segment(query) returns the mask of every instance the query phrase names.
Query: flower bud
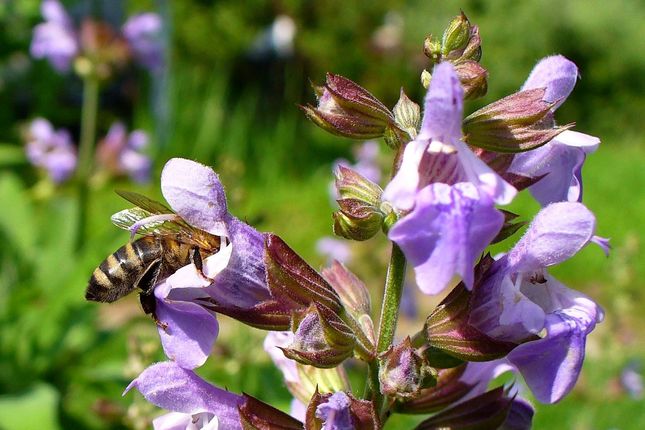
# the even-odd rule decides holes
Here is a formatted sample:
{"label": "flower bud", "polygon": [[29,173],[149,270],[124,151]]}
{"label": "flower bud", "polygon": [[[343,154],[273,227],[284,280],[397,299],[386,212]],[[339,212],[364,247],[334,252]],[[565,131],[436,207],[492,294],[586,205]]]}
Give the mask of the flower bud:
{"label": "flower bud", "polygon": [[468,116],[463,123],[463,127],[466,142],[470,145],[492,151],[507,153],[516,153],[534,149],[548,142],[562,132],[572,127],[573,123],[563,126],[555,126],[552,109],[555,104],[544,101],[545,88],[538,88],[518,92],[486,106]]}
{"label": "flower bud", "polygon": [[418,396],[414,398],[398,402],[395,408],[397,412],[412,414],[425,414],[439,411],[461,399],[471,391],[472,385],[465,382],[460,379],[466,369],[466,365],[462,365],[452,368],[439,370],[436,377],[436,384],[432,387],[422,389]]}
{"label": "flower bud", "polygon": [[356,353],[361,357],[371,359],[375,356],[375,348],[376,340],[373,322],[370,315],[371,311],[370,298],[369,293],[364,283],[355,275],[339,262],[334,261],[331,267],[323,269],[322,273],[325,278],[339,295],[345,308],[349,313],[352,319],[350,322],[356,336],[357,346]]}
{"label": "flower bud", "polygon": [[421,113],[420,106],[409,99],[401,88],[400,97],[393,109],[394,114],[397,125],[408,134],[410,138],[414,139],[417,135],[421,119]]}
{"label": "flower bud", "polygon": [[333,134],[356,139],[367,139],[380,137],[384,135],[388,126],[394,125],[394,117],[388,108],[365,89],[347,78],[329,73],[324,86],[313,88],[318,98],[318,106],[307,105],[301,107],[307,117],[320,127]]}
{"label": "flower bud", "polygon": [[84,20],[81,25],[80,34],[80,41],[82,50],[85,54],[83,58],[90,62],[92,66],[89,66],[82,61],[77,61],[75,65],[75,69],[82,76],[94,75],[98,79],[108,79],[113,73],[113,69],[122,67],[126,64],[130,57],[130,53],[128,47],[127,42],[120,36],[107,24],[90,20]]}
{"label": "flower bud", "polygon": [[404,341],[395,346],[391,346],[388,350],[379,356],[379,373],[380,389],[382,394],[393,397],[399,400],[411,399],[416,397],[420,394],[424,381],[430,374],[429,368],[426,367],[422,358],[413,347],[408,336]]}
{"label": "flower bud", "polygon": [[472,60],[468,60],[455,65],[455,69],[464,90],[464,98],[468,100],[475,99],[484,96],[487,91],[487,82],[488,74],[487,70],[480,65],[477,61]]}
{"label": "flower bud", "polygon": [[431,61],[431,66],[441,61],[441,42],[437,40],[433,39],[433,35],[429,35],[424,41],[423,49],[424,53]]}
{"label": "flower bud", "polygon": [[470,23],[463,12],[454,18],[453,19],[443,33],[441,51],[443,56],[448,56],[451,52],[464,49],[468,43],[470,34]]}
{"label": "flower bud", "polygon": [[287,348],[283,348],[284,355],[303,364],[323,368],[336,367],[346,359],[352,356],[355,343],[355,338],[351,330],[340,318],[336,313],[318,304],[312,304],[304,317],[300,320],[295,333],[293,343]]}
{"label": "flower bud", "polygon": [[382,189],[377,185],[350,168],[343,166],[339,166],[336,172],[336,186],[340,197],[337,201],[341,210],[334,213],[334,233],[339,236],[360,241],[369,239],[381,230],[384,216],[380,209],[380,204]]}

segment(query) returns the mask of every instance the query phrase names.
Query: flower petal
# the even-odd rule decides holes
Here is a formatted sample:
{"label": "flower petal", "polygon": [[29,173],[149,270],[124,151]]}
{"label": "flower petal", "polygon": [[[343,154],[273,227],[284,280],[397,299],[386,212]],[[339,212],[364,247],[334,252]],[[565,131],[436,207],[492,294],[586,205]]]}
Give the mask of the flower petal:
{"label": "flower petal", "polygon": [[223,236],[227,235],[225,223],[231,217],[228,213],[225,192],[218,176],[211,168],[190,160],[178,158],[173,158],[165,164],[161,177],[161,187],[164,198],[177,213],[190,224],[212,234]]}
{"label": "flower petal", "polygon": [[232,245],[232,253],[226,267],[216,276],[213,284],[207,288],[209,295],[217,300],[220,304],[246,308],[251,307],[263,301],[271,298],[266,282],[266,270],[264,260],[264,235],[240,220],[234,218],[228,223],[229,239]]}
{"label": "flower petal", "polygon": [[575,64],[563,56],[559,55],[554,55],[540,60],[533,69],[521,89],[525,90],[537,88],[546,88],[544,100],[550,103],[557,102],[554,110],[561,105],[573,90],[578,76],[578,70]]}
{"label": "flower petal", "polygon": [[589,242],[595,232],[595,217],[582,203],[566,202],[561,202],[552,204],[541,210],[535,217],[525,234],[508,254],[508,271],[513,272],[529,272],[541,269],[561,262],[573,256]]}
{"label": "flower petal", "polygon": [[463,100],[464,92],[454,67],[448,62],[442,62],[434,67],[431,83],[425,99],[423,119],[418,139],[423,140],[433,139],[443,142],[452,142],[461,138],[461,127],[463,116]]}
{"label": "flower petal", "polygon": [[545,338],[525,343],[517,347],[508,355],[508,359],[521,373],[530,389],[539,401],[545,403],[554,403],[560,400],[573,388],[580,372],[585,353],[586,331],[579,326],[576,321],[562,314],[552,314],[547,317],[547,334]]}
{"label": "flower petal", "polygon": [[[183,368],[191,369],[201,366],[208,358],[218,334],[218,322],[214,315],[204,308],[196,303],[163,299],[158,299],[156,309],[157,318],[166,326],[158,329],[165,354]],[[164,290],[161,286],[154,291]]]}
{"label": "flower petal", "polygon": [[413,208],[416,194],[420,179],[419,168],[422,159],[428,145],[427,141],[417,139],[408,143],[404,150],[401,166],[394,177],[386,187],[382,195],[382,199],[389,202],[398,209],[403,210],[409,210]]}
{"label": "flower petal", "polygon": [[439,183],[427,186],[418,193],[414,210],[397,222],[389,232],[389,237],[399,245],[415,269],[417,283],[422,291],[427,294],[437,294],[445,288],[456,273],[460,274],[468,288],[472,288],[473,280],[473,269],[475,260],[495,236],[503,224],[503,215],[493,207],[493,203],[487,195],[480,194],[474,185],[469,183],[461,183],[451,186]]}
{"label": "flower petal", "polygon": [[354,430],[355,428],[352,422],[352,419],[350,411],[350,398],[343,392],[336,392],[329,397],[326,402],[319,404],[316,409],[316,417],[323,420],[323,425],[322,430]]}
{"label": "flower petal", "polygon": [[244,402],[242,397],[209,384],[191,371],[182,368],[173,362],[161,362],[152,365],[145,370],[134,380],[130,383],[125,392],[136,387],[146,399],[157,406],[168,410],[192,415],[203,412],[209,412],[217,416],[220,424],[225,429],[241,429],[238,407]]}

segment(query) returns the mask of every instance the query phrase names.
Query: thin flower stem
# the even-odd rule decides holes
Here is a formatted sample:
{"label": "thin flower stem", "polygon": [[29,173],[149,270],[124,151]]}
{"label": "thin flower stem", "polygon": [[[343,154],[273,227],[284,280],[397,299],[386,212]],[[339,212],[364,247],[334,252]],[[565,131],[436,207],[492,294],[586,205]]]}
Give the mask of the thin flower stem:
{"label": "thin flower stem", "polygon": [[89,194],[89,179],[93,169],[94,147],[96,135],[96,122],[98,109],[99,95],[99,81],[94,77],[91,76],[84,79],[83,94],[83,100],[81,122],[81,131],[79,147],[78,168],[77,172],[79,200],[78,201],[78,209],[77,228],[75,244],[75,250],[80,250],[84,242],[86,235],[87,217]]}
{"label": "thin flower stem", "polygon": [[384,295],[381,311],[377,349],[378,354],[384,352],[392,345],[397,323],[404,282],[406,266],[406,260],[404,255],[400,248],[393,242],[390,263],[387,271]]}

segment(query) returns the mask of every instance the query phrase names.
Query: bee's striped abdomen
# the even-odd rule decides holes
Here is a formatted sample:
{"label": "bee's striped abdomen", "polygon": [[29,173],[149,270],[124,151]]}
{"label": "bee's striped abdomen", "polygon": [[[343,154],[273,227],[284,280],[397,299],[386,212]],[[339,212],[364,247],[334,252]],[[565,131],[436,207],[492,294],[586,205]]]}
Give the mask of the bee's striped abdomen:
{"label": "bee's striped abdomen", "polygon": [[128,243],[106,258],[94,271],[89,281],[86,293],[86,299],[103,302],[112,302],[126,295],[135,289],[139,280],[145,273],[153,262],[157,261],[161,258],[163,251],[161,244],[155,236],[145,236],[133,242]]}

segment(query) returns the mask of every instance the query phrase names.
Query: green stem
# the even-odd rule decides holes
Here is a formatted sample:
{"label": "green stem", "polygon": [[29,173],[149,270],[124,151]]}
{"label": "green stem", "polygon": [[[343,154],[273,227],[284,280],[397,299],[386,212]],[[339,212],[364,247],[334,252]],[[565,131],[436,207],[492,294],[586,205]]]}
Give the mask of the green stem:
{"label": "green stem", "polygon": [[99,99],[99,83],[96,78],[91,76],[84,79],[83,94],[83,100],[81,122],[81,132],[80,136],[77,174],[78,184],[78,208],[77,229],[75,241],[75,248],[77,251],[81,249],[86,236],[89,200],[89,179],[93,170],[94,148],[96,132],[96,123]]}
{"label": "green stem", "polygon": [[379,326],[377,352],[380,353],[385,352],[392,344],[397,323],[401,298],[402,294],[406,268],[406,260],[404,255],[400,248],[393,242],[390,263],[387,271],[384,295],[381,311]]}

